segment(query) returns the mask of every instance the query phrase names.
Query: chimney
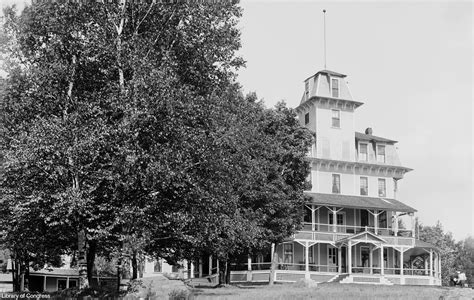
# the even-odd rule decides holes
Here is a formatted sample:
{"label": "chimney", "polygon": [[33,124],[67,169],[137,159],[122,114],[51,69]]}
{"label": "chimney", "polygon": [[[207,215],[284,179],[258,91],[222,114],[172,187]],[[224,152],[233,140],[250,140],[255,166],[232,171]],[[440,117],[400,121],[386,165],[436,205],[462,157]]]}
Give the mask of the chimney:
{"label": "chimney", "polygon": [[373,133],[372,128],[368,127],[370,128],[366,128],[365,133],[365,134],[370,135],[372,135],[372,131]]}

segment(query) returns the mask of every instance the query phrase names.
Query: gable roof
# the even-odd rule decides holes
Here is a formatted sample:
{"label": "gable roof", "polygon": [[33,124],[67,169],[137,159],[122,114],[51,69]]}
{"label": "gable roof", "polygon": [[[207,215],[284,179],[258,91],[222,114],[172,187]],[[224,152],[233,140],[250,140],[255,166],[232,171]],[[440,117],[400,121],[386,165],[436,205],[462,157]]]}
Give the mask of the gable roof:
{"label": "gable roof", "polygon": [[362,133],[358,132],[355,132],[355,138],[359,140],[369,141],[373,141],[384,142],[389,144],[393,144],[398,142],[397,141],[388,139],[381,137],[376,136]]}
{"label": "gable roof", "polygon": [[417,210],[395,199],[383,198],[370,197],[362,196],[357,196],[334,194],[315,193],[311,193],[305,192],[305,194],[311,198],[311,204],[317,204],[322,205],[342,207],[353,208],[375,209],[392,211],[403,212],[410,212],[408,213],[416,212]]}
{"label": "gable roof", "polygon": [[379,236],[378,236],[371,232],[367,231],[363,231],[363,232],[350,236],[344,238],[337,241],[339,243],[345,242],[351,240],[370,241],[374,241],[386,243],[386,241],[382,238]]}

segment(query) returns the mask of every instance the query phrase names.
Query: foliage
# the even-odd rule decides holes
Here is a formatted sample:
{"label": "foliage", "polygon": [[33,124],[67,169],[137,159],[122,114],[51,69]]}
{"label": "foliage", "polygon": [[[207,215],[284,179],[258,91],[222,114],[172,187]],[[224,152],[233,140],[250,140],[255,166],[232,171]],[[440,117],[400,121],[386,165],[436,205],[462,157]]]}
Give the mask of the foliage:
{"label": "foliage", "polygon": [[456,258],[454,263],[455,269],[461,271],[465,273],[467,278],[467,282],[470,287],[474,287],[474,237],[470,236],[456,243],[457,252]]}
{"label": "foliage", "polygon": [[91,275],[96,253],[108,258],[114,257],[119,265],[145,253],[154,257],[163,257],[172,263],[184,258],[192,259],[204,254],[212,254],[226,262],[236,255],[268,248],[272,242],[279,242],[298,228],[306,178],[309,170],[305,155],[312,138],[310,133],[298,125],[294,112],[281,103],[274,109],[266,109],[254,94],[244,98],[235,82],[235,70],[244,64],[235,54],[240,45],[237,20],[241,12],[237,5],[227,2],[211,5],[187,4],[136,4],[127,0],[123,6],[116,3],[87,4],[35,3],[18,16],[7,10],[6,34],[12,42],[2,49],[10,54],[5,92],[1,103],[0,140],[6,161],[5,174],[1,184],[2,194],[1,227],[6,233],[2,242],[12,250],[22,245],[28,259],[35,258],[39,267],[62,254],[82,249],[81,233],[85,231],[88,271]]}
{"label": "foliage", "polygon": [[442,277],[441,277],[443,285],[449,285],[450,275],[454,274],[456,270],[454,263],[456,259],[456,244],[451,232],[444,232],[442,225],[438,220],[435,226],[425,226],[419,223],[419,239],[426,242],[430,243],[438,248],[440,252],[441,260],[441,271]]}

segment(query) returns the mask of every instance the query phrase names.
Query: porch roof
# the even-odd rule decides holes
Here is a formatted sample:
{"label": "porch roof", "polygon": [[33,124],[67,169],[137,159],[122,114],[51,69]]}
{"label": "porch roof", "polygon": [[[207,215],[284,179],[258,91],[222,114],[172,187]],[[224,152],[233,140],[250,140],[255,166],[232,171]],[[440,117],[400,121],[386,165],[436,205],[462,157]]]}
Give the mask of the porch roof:
{"label": "porch roof", "polygon": [[30,268],[30,275],[41,275],[61,277],[62,276],[79,276],[79,272],[78,269],[53,268],[36,270]]}
{"label": "porch roof", "polygon": [[422,248],[431,249],[439,251],[439,248],[435,246],[430,243],[423,241],[415,239],[415,248]]}
{"label": "porch roof", "polygon": [[332,206],[352,208],[365,209],[375,209],[391,211],[404,212],[413,213],[411,212],[416,212],[416,209],[404,204],[398,200],[386,198],[381,198],[361,196],[357,196],[334,194],[312,193],[304,193],[311,197],[311,204],[315,204]]}
{"label": "porch roof", "polygon": [[386,243],[386,241],[382,238],[368,231],[366,231],[346,237],[337,241],[337,243],[345,243],[349,241],[350,240],[355,240],[367,242],[379,242]]}

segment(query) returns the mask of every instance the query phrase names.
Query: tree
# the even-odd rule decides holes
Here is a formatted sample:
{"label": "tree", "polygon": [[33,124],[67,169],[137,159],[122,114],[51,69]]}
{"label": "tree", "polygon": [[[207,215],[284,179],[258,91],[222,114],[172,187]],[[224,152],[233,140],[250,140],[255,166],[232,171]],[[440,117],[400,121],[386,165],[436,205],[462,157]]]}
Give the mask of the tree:
{"label": "tree", "polygon": [[[141,186],[139,172],[144,159],[135,155],[134,132],[141,123],[141,96],[147,93],[147,85],[154,86],[147,72],[166,74],[176,79],[173,86],[163,83],[162,88],[182,89],[184,84],[193,94],[204,95],[227,85],[233,76],[230,70],[243,63],[233,55],[239,44],[235,18],[240,10],[233,4],[210,6],[180,4],[173,6],[151,4],[146,6],[123,2],[124,4],[83,5],[51,3],[36,3],[25,9],[21,17],[17,18],[12,10],[7,11],[7,31],[13,43],[9,49],[10,61],[17,61],[9,71],[6,96],[2,104],[2,144],[7,162],[6,175],[2,183],[4,195],[26,205],[31,205],[41,213],[47,231],[56,226],[77,232],[77,241],[61,250],[78,250],[81,266],[86,259],[89,279],[94,262],[95,252],[116,253],[120,260],[133,240],[143,239],[136,226],[127,226],[130,219],[139,219],[142,213],[140,204],[152,199]],[[15,218],[13,211],[5,210],[3,216],[6,224]],[[22,232],[6,228],[14,241]],[[79,286],[88,286],[83,272]],[[175,161],[166,160],[161,163],[169,166]],[[29,224],[26,219],[20,219],[20,224]],[[5,202],[9,208],[14,202]]]}
{"label": "tree", "polygon": [[419,239],[426,242],[430,243],[438,248],[440,252],[441,264],[441,277],[443,285],[449,285],[450,276],[456,271],[454,262],[455,262],[457,254],[455,240],[450,232],[444,232],[442,225],[438,220],[435,226],[425,226],[419,223]]}
{"label": "tree", "polygon": [[[244,64],[235,54],[240,44],[236,26],[240,11],[237,5],[226,2],[214,5],[180,4],[139,4],[123,1],[110,4],[84,4],[36,3],[25,9],[21,17],[9,14],[7,27],[13,40],[11,53],[19,62],[10,70],[0,123],[5,129],[0,136],[7,163],[2,189],[6,206],[24,205],[28,211],[37,211],[44,231],[44,248],[46,253],[56,253],[47,248],[48,243],[63,234],[65,242],[57,245],[57,253],[78,251],[81,270],[80,288],[87,286],[84,264],[90,279],[96,254],[117,259],[119,284],[128,263],[137,268],[136,257],[146,254],[176,262],[183,258],[192,259],[204,254],[213,254],[226,265],[240,254],[262,250],[290,235],[299,226],[305,180],[310,167],[304,157],[311,140],[309,132],[299,127],[293,112],[280,103],[274,110],[267,110],[255,97],[243,97],[235,80],[235,69]],[[1,213],[5,221],[1,228],[9,232],[11,247],[17,245],[29,216],[7,209]],[[35,248],[28,248],[28,254],[37,254]],[[11,223],[19,225],[13,229],[7,226]]]}
{"label": "tree", "polygon": [[474,239],[471,235],[463,240],[456,243],[457,255],[454,263],[455,269],[461,271],[465,272],[467,278],[467,282],[469,286],[474,286]]}

